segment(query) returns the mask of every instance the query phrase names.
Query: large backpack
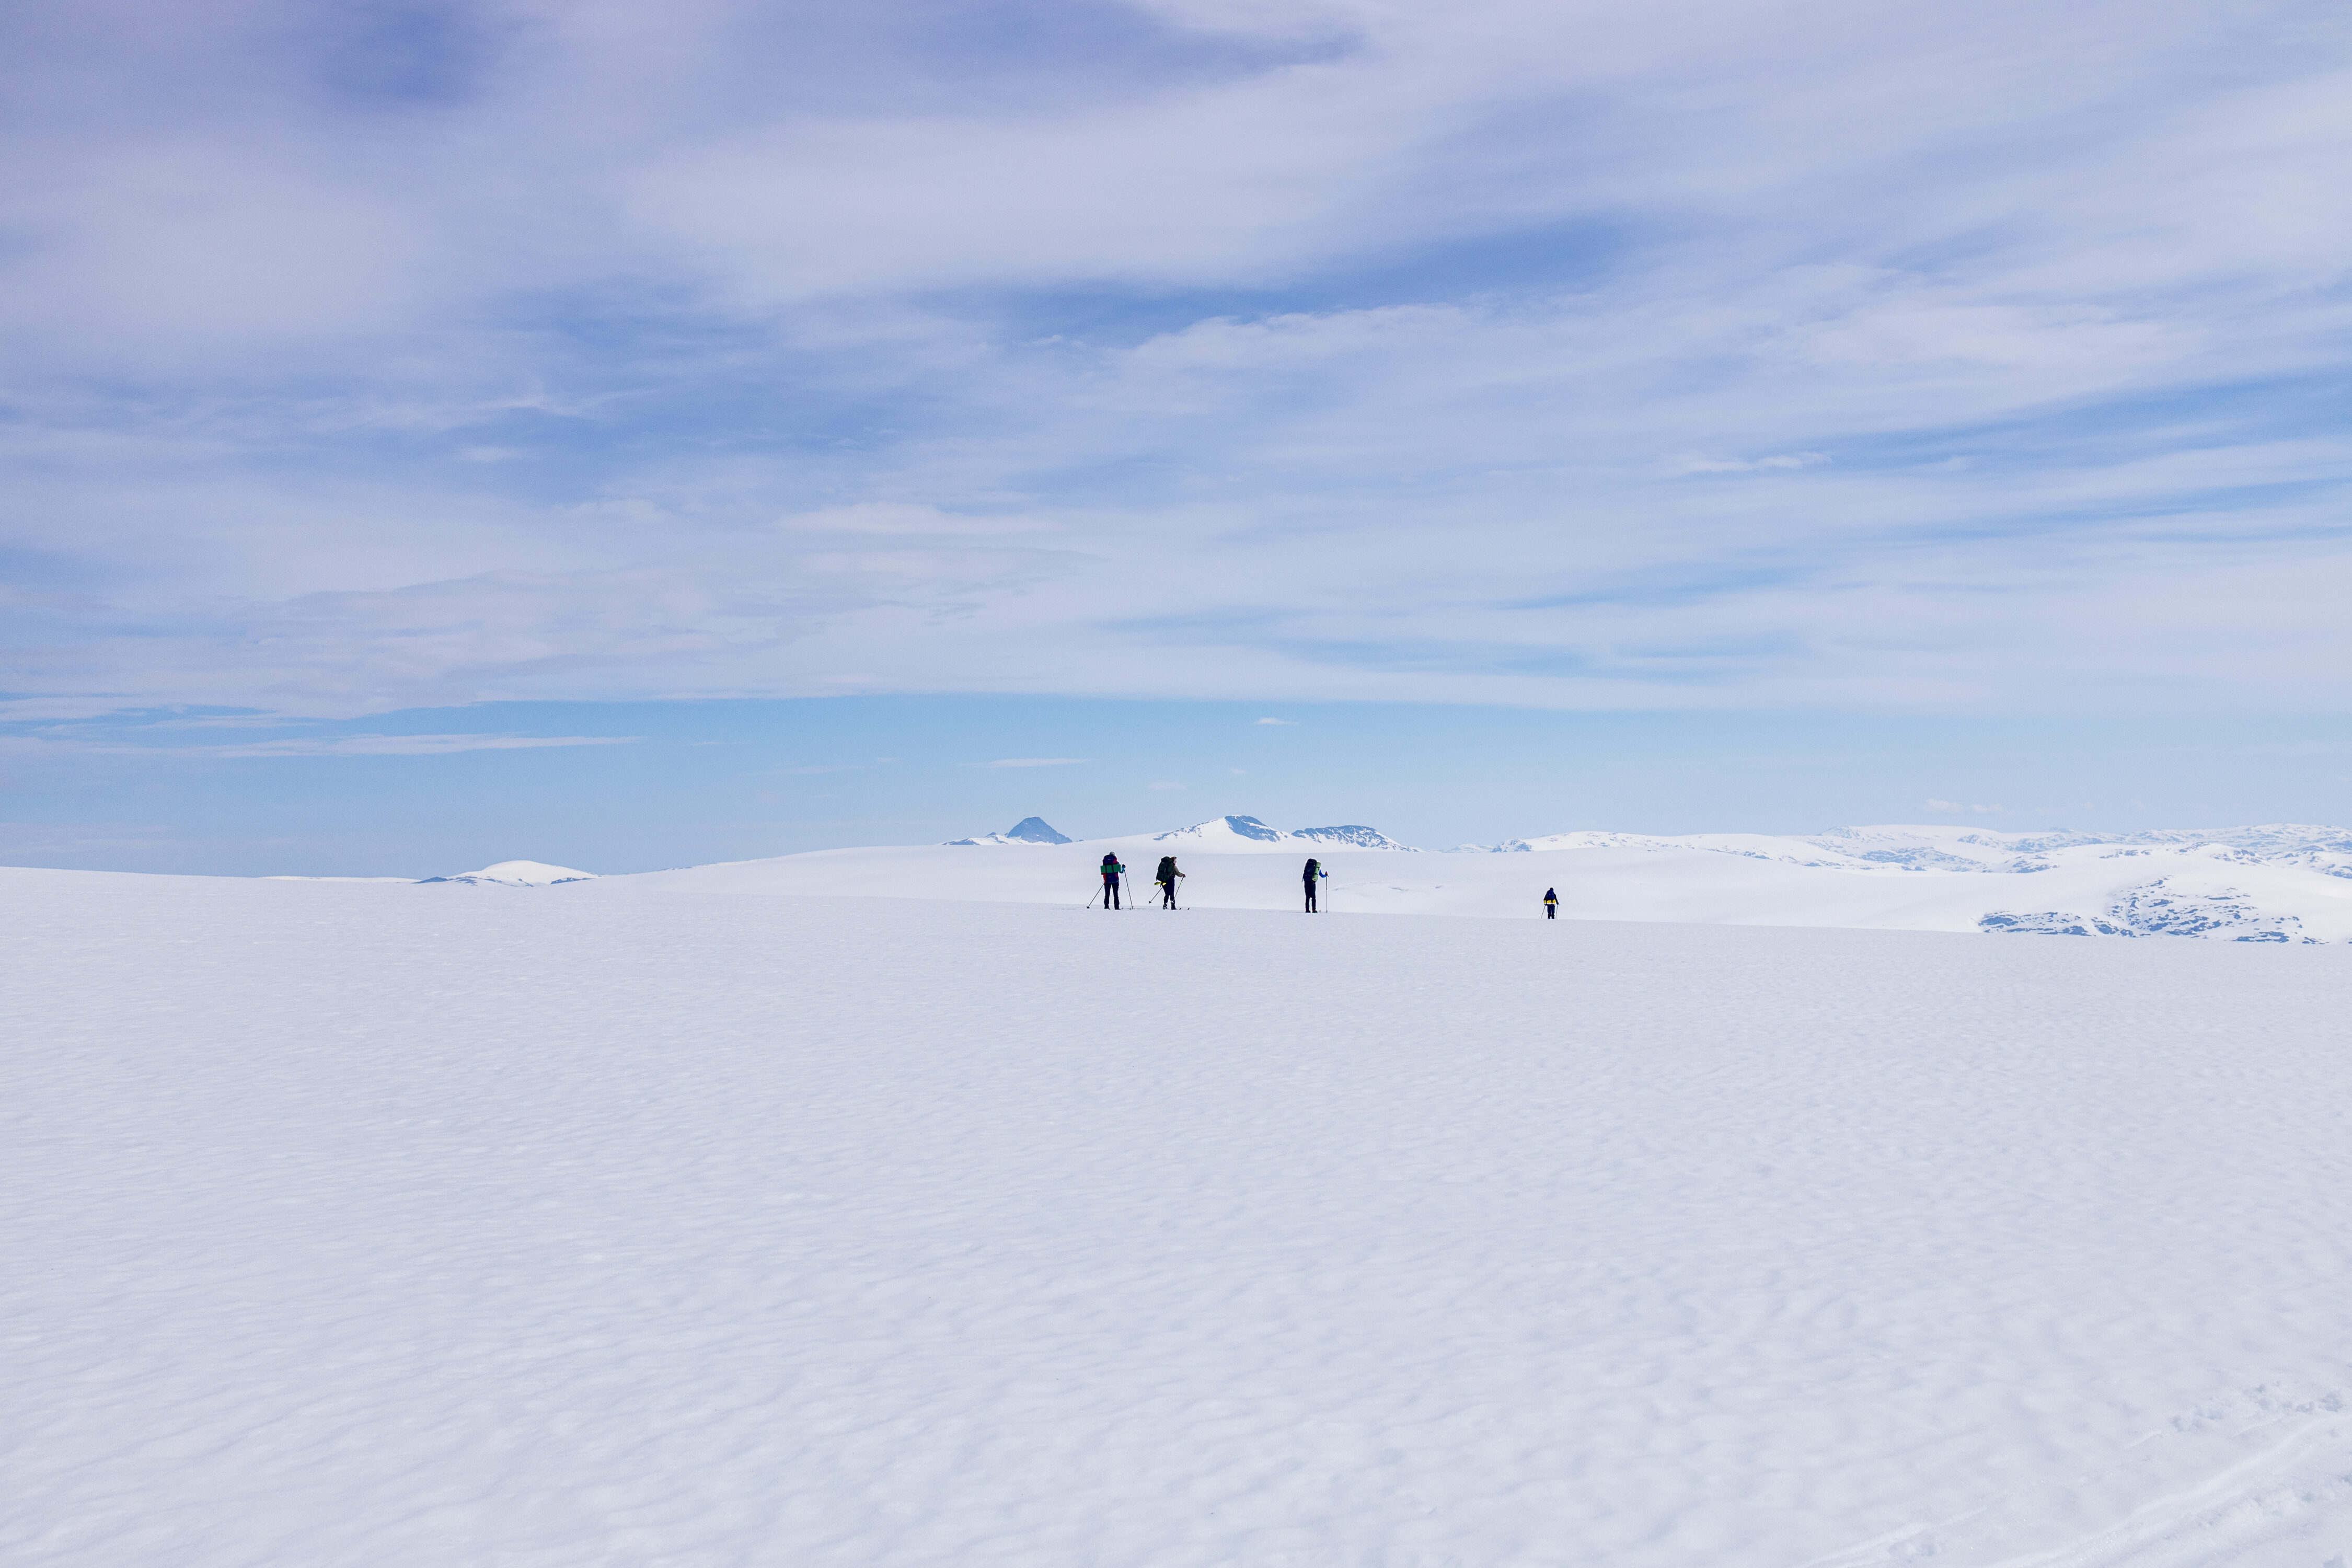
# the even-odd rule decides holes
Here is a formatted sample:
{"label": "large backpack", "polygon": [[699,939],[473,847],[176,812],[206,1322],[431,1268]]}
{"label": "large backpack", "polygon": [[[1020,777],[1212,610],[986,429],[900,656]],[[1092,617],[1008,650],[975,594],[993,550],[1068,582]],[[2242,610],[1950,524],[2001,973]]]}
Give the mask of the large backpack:
{"label": "large backpack", "polygon": [[1176,874],[1175,858],[1172,855],[1163,857],[1160,863],[1156,875],[1156,880],[1163,882],[1171,881]]}
{"label": "large backpack", "polygon": [[1319,860],[1310,858],[1306,863],[1303,874],[1305,879],[1310,882],[1314,880],[1319,870]]}

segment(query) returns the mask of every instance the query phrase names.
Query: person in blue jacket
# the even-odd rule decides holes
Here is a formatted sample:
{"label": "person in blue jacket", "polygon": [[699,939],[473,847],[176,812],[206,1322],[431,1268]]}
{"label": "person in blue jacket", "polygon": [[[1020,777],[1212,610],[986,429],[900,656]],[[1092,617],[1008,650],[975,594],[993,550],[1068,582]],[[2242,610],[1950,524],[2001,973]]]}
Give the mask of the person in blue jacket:
{"label": "person in blue jacket", "polygon": [[1543,900],[1547,920],[1555,919],[1559,899],[1555,889],[1548,889]]}
{"label": "person in blue jacket", "polygon": [[1125,869],[1115,853],[1107,853],[1102,858],[1100,868],[1103,883],[1103,906],[1108,910],[1120,909],[1120,886]]}

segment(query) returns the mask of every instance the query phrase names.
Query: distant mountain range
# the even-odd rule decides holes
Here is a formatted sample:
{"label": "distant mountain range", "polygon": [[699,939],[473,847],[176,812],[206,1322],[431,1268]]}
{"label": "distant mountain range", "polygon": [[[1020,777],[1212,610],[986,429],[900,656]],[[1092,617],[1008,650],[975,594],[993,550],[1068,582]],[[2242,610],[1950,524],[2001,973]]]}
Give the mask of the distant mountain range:
{"label": "distant mountain range", "polygon": [[952,841],[956,846],[973,846],[993,844],[1025,844],[1055,845],[1074,842],[1036,816],[1024,818],[1007,832]]}
{"label": "distant mountain range", "polygon": [[1252,816],[1227,816],[1192,826],[1149,836],[1147,842],[1168,847],[1187,846],[1205,850],[1229,852],[1277,851],[1293,848],[1341,848],[1418,853],[1370,826],[1352,825],[1276,830]]}
{"label": "distant mountain range", "polygon": [[[1346,910],[1525,915],[1549,883],[1561,895],[1564,914],[1590,919],[1867,926],[2013,934],[2188,937],[2248,942],[2352,942],[2352,829],[2293,824],[2106,834],[2070,831],[2008,832],[1951,824],[1846,826],[1810,835],[1706,834],[1673,837],[1582,830],[1425,855],[1361,824],[1279,830],[1253,816],[1229,816],[1165,832],[1075,842],[1038,817],[948,847],[834,851],[654,875],[836,894],[904,883],[908,865],[927,865],[919,881],[949,896],[1055,901],[1091,884],[1094,860],[1106,850],[1146,867],[1161,854],[1185,854],[1193,901],[1238,908],[1281,908],[1297,896],[1295,856],[1322,858]],[[589,872],[530,861],[509,861],[430,882],[539,888],[593,879]],[[945,847],[1013,846],[1034,853],[950,858]]]}
{"label": "distant mountain range", "polygon": [[2323,826],[2273,824],[2229,828],[2156,830],[2106,835],[2072,831],[2013,833],[1942,825],[1843,827],[1811,836],[1706,834],[1669,837],[1602,832],[1573,832],[1491,847],[1496,853],[1629,851],[1664,857],[1699,852],[1780,865],[1883,877],[1933,873],[2021,879],[2016,888],[1987,894],[2004,903],[1978,916],[1976,929],[1991,933],[2193,937],[2249,942],[2336,941],[2352,913],[2352,830]]}
{"label": "distant mountain range", "polygon": [[596,879],[593,873],[528,860],[513,860],[498,863],[475,872],[419,879],[423,884],[442,883],[528,887],[546,886]]}
{"label": "distant mountain range", "polygon": [[1464,849],[1489,852],[1528,852],[1591,848],[1659,848],[1694,849],[1801,865],[1862,870],[1883,868],[1999,873],[2032,873],[2086,858],[2108,859],[2155,850],[2202,850],[2238,864],[2299,866],[2352,879],[2352,830],[2327,826],[2277,824],[2228,828],[2101,834],[2070,831],[2009,833],[1954,826],[1883,826],[1832,828],[1813,836],[1708,834],[1672,837],[1594,831],[1574,832]]}
{"label": "distant mountain range", "polygon": [[[1367,826],[1347,825],[1277,831],[1252,816],[1227,816],[1187,827],[1156,834],[1117,837],[1098,841],[1108,845],[1132,847],[1146,844],[1197,848],[1205,852],[1253,852],[1316,847],[1419,852]],[[1006,832],[950,841],[957,847],[1020,844],[1058,845],[1075,842],[1038,817],[1031,816]]]}
{"label": "distant mountain range", "polygon": [[[2249,942],[2341,941],[2352,936],[2352,829],[2273,823],[2242,827],[2105,834],[2074,831],[2007,832],[1958,825],[1893,825],[1833,828],[1814,835],[1714,834],[1660,836],[1584,830],[1461,848],[1454,854],[1528,856],[1528,876],[1570,886],[1687,887],[1674,907],[1677,918],[1701,920],[1781,918],[1809,905],[1821,923],[1914,924],[1998,933],[2188,937]],[[1230,816],[1165,832],[1090,841],[1124,853],[1235,855],[1415,851],[1365,825],[1278,830],[1250,816]],[[1066,839],[1034,817],[1010,833],[962,843],[1065,843]],[[1773,893],[1734,868],[1774,868]],[[1439,871],[1451,857],[1424,864],[1459,893],[1463,874]],[[1400,869],[1385,876],[1403,897],[1414,878]]]}

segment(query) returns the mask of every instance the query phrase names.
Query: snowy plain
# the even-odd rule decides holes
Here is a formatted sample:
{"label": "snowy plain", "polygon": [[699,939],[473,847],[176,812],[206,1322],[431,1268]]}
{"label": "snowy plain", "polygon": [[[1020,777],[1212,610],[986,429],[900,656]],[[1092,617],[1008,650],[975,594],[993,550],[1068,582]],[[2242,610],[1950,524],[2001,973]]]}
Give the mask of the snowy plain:
{"label": "snowy plain", "polygon": [[[0,871],[5,945],[0,1562],[131,1568],[389,1564],[1626,1565],[2318,1568],[2352,1552],[2352,950],[2294,942],[2022,940],[1933,931],[1346,916],[1209,907],[1107,916],[1062,901],[814,897],[718,871],[521,886],[260,881]],[[1390,863],[1529,864],[1544,856],[1388,857]],[[1012,866],[1055,849],[924,850]]]}

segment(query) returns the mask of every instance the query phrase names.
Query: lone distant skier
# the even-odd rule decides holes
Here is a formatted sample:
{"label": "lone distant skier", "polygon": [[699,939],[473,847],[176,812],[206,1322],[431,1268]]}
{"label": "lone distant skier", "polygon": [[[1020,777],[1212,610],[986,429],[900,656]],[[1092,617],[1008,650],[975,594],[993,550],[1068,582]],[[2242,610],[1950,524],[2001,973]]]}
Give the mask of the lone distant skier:
{"label": "lone distant skier", "polygon": [[1103,894],[1104,907],[1108,910],[1120,909],[1120,884],[1126,868],[1115,853],[1107,853],[1102,858],[1100,868],[1103,883]]}
{"label": "lone distant skier", "polygon": [[1305,912],[1318,912],[1318,879],[1326,874],[1322,872],[1318,859],[1310,858],[1306,862],[1303,872]]}
{"label": "lone distant skier", "polygon": [[1163,894],[1163,909],[1175,909],[1177,883],[1185,874],[1177,868],[1175,858],[1172,855],[1162,857],[1156,874],[1156,880]]}
{"label": "lone distant skier", "polygon": [[1543,900],[1547,920],[1556,919],[1557,907],[1559,901],[1555,889],[1548,889]]}

